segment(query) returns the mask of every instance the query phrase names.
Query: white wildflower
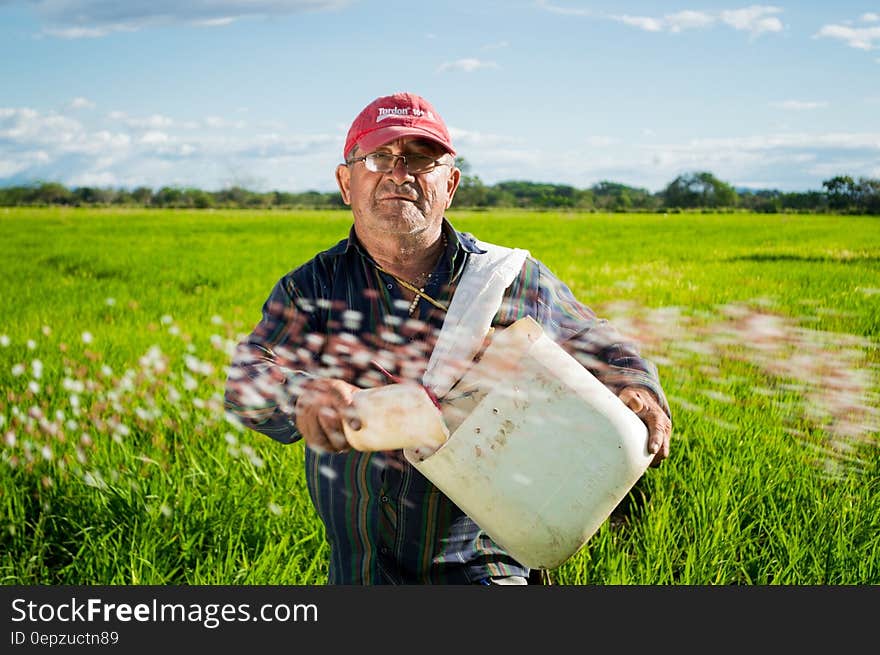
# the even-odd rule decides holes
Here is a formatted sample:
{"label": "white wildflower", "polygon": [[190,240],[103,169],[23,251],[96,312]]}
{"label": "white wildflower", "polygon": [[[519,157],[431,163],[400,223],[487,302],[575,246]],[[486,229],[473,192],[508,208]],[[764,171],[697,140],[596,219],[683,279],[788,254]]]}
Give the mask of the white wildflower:
{"label": "white wildflower", "polygon": [[107,486],[102,476],[99,471],[86,471],[83,476],[85,484],[92,487],[99,488],[106,488]]}
{"label": "white wildflower", "polygon": [[82,381],[66,377],[62,379],[62,388],[66,391],[79,394],[84,392],[85,387]]}
{"label": "white wildflower", "polygon": [[93,336],[90,332],[86,331],[85,331],[81,333],[81,338],[84,344],[89,344],[93,342]]}

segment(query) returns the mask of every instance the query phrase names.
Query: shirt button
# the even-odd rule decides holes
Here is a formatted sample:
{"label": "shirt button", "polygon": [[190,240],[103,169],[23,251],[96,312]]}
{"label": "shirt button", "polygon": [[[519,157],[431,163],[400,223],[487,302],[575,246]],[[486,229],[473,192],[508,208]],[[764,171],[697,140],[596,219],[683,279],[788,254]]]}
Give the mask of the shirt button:
{"label": "shirt button", "polygon": [[384,555],[386,555],[389,553],[389,549],[388,548],[383,546],[383,547],[380,548],[380,552]]}
{"label": "shirt button", "polygon": [[381,502],[385,503],[389,502],[390,498],[386,495],[382,495],[380,498]]}

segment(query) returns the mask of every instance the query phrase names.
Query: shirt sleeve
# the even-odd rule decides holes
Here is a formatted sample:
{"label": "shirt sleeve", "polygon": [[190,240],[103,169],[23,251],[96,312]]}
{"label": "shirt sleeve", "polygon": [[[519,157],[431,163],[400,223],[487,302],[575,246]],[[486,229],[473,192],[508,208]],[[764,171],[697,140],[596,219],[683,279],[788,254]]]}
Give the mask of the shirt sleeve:
{"label": "shirt sleeve", "polygon": [[294,411],[300,385],[311,377],[316,355],[309,347],[311,341],[313,309],[298,288],[292,275],[287,275],[276,283],[262,309],[262,317],[250,334],[238,344],[227,374],[224,399],[225,409],[239,420],[243,425],[283,443],[292,443],[302,438],[295,424]]}
{"label": "shirt sleeve", "polygon": [[[551,339],[558,343],[606,386],[616,393],[631,385],[645,387],[655,395],[665,413],[671,417],[671,412],[655,364],[642,357],[635,342],[625,338],[605,319],[599,318],[593,310],[575,298],[571,290],[540,261],[530,257],[526,261],[522,272],[509,291],[514,295],[534,295],[535,318]],[[532,304],[508,298],[508,302],[513,301],[513,306],[526,306]]]}

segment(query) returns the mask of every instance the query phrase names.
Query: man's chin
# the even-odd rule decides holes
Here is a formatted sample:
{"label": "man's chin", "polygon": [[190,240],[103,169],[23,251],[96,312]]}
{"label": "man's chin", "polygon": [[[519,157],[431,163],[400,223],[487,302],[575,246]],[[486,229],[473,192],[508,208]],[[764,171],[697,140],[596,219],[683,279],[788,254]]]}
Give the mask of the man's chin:
{"label": "man's chin", "polygon": [[417,202],[399,198],[378,201],[373,206],[374,214],[388,220],[398,220],[410,217],[424,219],[425,214],[423,210]]}

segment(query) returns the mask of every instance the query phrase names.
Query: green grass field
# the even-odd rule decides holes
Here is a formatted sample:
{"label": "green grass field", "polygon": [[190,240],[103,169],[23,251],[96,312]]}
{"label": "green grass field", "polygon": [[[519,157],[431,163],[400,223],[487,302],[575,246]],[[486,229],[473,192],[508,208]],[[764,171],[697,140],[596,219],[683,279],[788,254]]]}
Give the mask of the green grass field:
{"label": "green grass field", "polygon": [[[323,584],[328,550],[304,486],[301,443],[285,447],[225,419],[222,392],[232,345],[253,327],[272,284],[287,271],[346,236],[351,220],[347,212],[176,211],[0,208],[0,546],[0,581],[11,584]],[[580,299],[643,344],[643,353],[657,363],[674,412],[672,457],[647,473],[597,534],[552,576],[556,584],[880,584],[880,221],[876,217],[724,214],[601,214],[451,211],[449,216],[458,228],[503,245],[527,247],[565,281]]]}

